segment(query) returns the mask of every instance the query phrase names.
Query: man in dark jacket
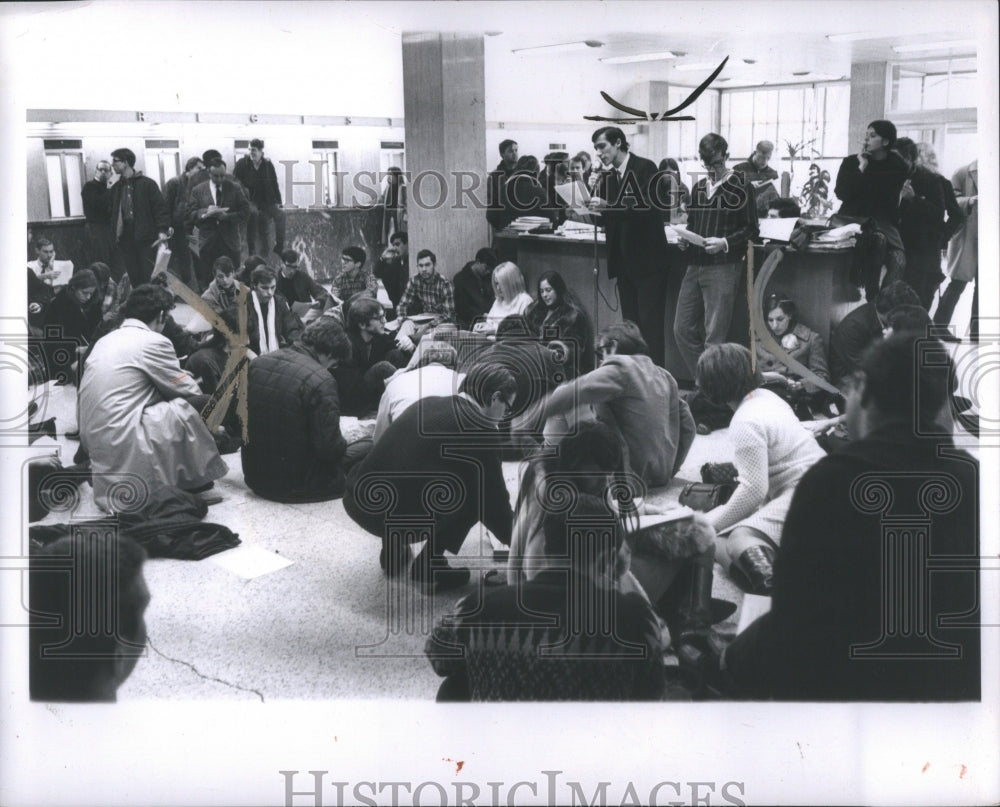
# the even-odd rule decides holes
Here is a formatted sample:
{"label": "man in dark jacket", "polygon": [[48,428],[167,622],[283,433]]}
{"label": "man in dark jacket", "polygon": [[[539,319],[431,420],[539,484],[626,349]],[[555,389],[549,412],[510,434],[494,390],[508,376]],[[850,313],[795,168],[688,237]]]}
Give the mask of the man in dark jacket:
{"label": "man in dark jacket", "polygon": [[165,200],[169,209],[173,231],[169,244],[171,255],[168,268],[190,287],[196,291],[205,291],[199,285],[193,270],[193,256],[190,245],[189,234],[190,227],[187,223],[188,205],[188,196],[191,189],[190,182],[193,177],[204,169],[204,163],[200,157],[195,156],[188,159],[185,165],[185,170],[182,174],[167,181],[164,191]]}
{"label": "man in dark jacket", "polygon": [[112,168],[120,178],[110,191],[111,218],[110,222],[112,242],[115,246],[111,268],[116,281],[126,272],[129,276],[133,288],[149,282],[154,266],[157,246],[160,241],[167,241],[172,233],[169,210],[157,183],[135,170],[136,155],[130,149],[122,148],[112,152]]}
{"label": "man in dark jacket", "polygon": [[302,329],[302,322],[291,310],[286,300],[281,294],[276,292],[277,283],[275,273],[268,266],[260,266],[253,270],[251,278],[252,288],[251,293],[247,295],[248,317],[248,334],[250,349],[259,355],[290,346],[298,339]]}
{"label": "man in dark jacket", "polygon": [[188,201],[188,222],[197,226],[199,243],[198,279],[202,288],[207,288],[213,278],[213,265],[216,258],[222,255],[228,256],[235,266],[241,263],[242,244],[239,223],[245,220],[249,212],[249,204],[240,184],[227,177],[225,161],[216,158],[209,165],[210,179],[191,188]]}
{"label": "man in dark jacket", "polygon": [[342,398],[342,411],[347,415],[360,416],[376,411],[385,388],[385,381],[408,362],[409,356],[395,347],[395,338],[385,332],[385,316],[382,306],[377,300],[363,296],[352,301],[347,312],[347,335],[351,344],[351,358],[342,362],[334,372]]}
{"label": "man in dark jacket", "polygon": [[269,221],[273,221],[275,226],[275,241],[274,252],[280,255],[284,251],[285,233],[285,215],[281,206],[282,201],[275,169],[272,162],[264,156],[264,141],[258,138],[250,140],[250,152],[235,163],[233,174],[235,179],[242,184],[250,201],[250,212],[247,224],[247,241],[250,254],[267,254]]}
{"label": "man in dark jacket", "polygon": [[516,141],[509,139],[505,139],[499,144],[500,162],[487,176],[487,220],[494,228],[501,229],[509,222],[505,216],[503,200],[503,188],[508,179],[512,176],[518,161],[518,145]]}
{"label": "man in dark jacket", "polygon": [[277,278],[277,290],[293,308],[302,310],[302,316],[307,316],[307,311],[314,312],[309,315],[309,322],[334,305],[335,301],[332,295],[328,292],[300,266],[302,257],[296,250],[290,249],[281,253],[282,265]]}
{"label": "man in dark jacket", "polygon": [[656,165],[649,160],[633,154],[622,130],[616,127],[602,127],[592,134],[592,143],[605,168],[589,206],[601,214],[601,223],[606,228],[608,277],[617,279],[623,319],[637,323],[648,346],[650,357],[656,365],[663,367],[665,346],[664,327],[667,274],[667,245],[661,212],[654,203],[654,188],[658,178]]}
{"label": "man in dark jacket", "polygon": [[340,324],[329,318],[323,318],[308,327],[296,345],[257,358],[250,363],[248,391],[248,442],[241,450],[244,478],[249,488],[262,497],[281,502],[325,501],[344,495],[344,470],[368,451],[371,441],[362,441],[349,448],[340,430],[340,410],[338,390],[330,369],[350,357],[350,343]]}
{"label": "man in dark jacket", "polygon": [[405,409],[380,438],[370,454],[350,474],[344,501],[345,512],[360,526],[382,539],[381,564],[387,575],[397,575],[404,571],[409,558],[408,544],[428,540],[409,573],[414,581],[443,590],[464,585],[470,578],[469,569],[449,567],[443,552],[457,553],[471,528],[480,521],[504,544],[510,543],[513,516],[501,464],[501,437],[495,425],[509,414],[516,400],[516,382],[509,370],[494,364],[480,364],[468,372],[458,396],[423,399]]}
{"label": "man in dark jacket", "polygon": [[786,519],[775,569],[771,611],[757,620],[725,650],[722,663],[736,696],[753,699],[868,701],[955,701],[980,699],[980,633],[978,603],[978,462],[953,444],[952,436],[934,422],[950,399],[950,367],[942,344],[911,333],[894,335],[873,347],[866,355],[847,401],[848,431],[860,438],[816,463],[799,482]]}
{"label": "man in dark jacket", "polygon": [[466,264],[453,278],[456,319],[460,329],[471,330],[474,322],[489,312],[495,301],[491,275],[498,262],[496,254],[492,249],[484,248],[477,252],[474,260]]}

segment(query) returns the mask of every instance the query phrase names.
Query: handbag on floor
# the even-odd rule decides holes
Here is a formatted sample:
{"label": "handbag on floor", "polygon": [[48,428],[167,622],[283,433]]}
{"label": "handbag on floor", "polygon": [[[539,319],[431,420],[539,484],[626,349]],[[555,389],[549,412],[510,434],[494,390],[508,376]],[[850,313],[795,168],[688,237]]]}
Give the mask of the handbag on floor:
{"label": "handbag on floor", "polygon": [[679,498],[679,503],[695,510],[706,512],[728,501],[737,486],[737,472],[735,466],[731,463],[705,463],[700,469],[703,482],[697,483],[690,483],[683,488]]}

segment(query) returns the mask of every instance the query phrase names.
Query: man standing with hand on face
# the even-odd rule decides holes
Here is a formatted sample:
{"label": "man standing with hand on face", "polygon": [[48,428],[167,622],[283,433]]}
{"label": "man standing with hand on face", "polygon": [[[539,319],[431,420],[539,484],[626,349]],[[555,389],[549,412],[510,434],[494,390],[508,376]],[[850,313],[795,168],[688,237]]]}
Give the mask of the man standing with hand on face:
{"label": "man standing with hand on face", "polygon": [[688,264],[680,289],[674,323],[674,334],[678,347],[693,378],[699,357],[707,345],[726,343],[748,242],[758,235],[758,221],[752,188],[743,175],[727,168],[728,142],[717,133],[708,133],[699,142],[699,154],[707,173],[692,189],[688,215],[687,229],[704,239],[701,246],[690,245],[682,239],[679,247],[687,250]]}
{"label": "man standing with hand on face", "polygon": [[636,322],[649,348],[649,356],[657,366],[664,366],[664,324],[667,274],[667,244],[662,221],[662,212],[654,205],[657,168],[652,161],[632,154],[624,134],[620,128],[608,126],[595,130],[591,141],[605,169],[597,183],[589,207],[599,213],[606,230],[608,277],[617,279],[623,319]]}
{"label": "man standing with hand on face", "polygon": [[94,178],[86,183],[81,190],[83,209],[86,222],[85,229],[91,252],[92,261],[105,263],[111,266],[110,211],[110,181],[112,174],[112,167],[110,161],[100,160],[96,167]]}

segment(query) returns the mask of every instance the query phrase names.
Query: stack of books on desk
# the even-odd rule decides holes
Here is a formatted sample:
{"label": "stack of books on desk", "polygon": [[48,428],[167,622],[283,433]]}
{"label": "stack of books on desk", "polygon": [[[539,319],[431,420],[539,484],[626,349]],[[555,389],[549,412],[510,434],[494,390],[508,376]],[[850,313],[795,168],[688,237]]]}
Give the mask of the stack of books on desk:
{"label": "stack of books on desk", "polygon": [[522,233],[527,232],[541,225],[550,224],[550,219],[546,217],[530,216],[524,216],[516,219],[508,225],[508,229],[514,230]]}
{"label": "stack of books on desk", "polygon": [[[557,229],[556,233],[570,239],[583,240],[593,240],[594,236],[595,226],[586,222],[566,221]],[[598,241],[604,241],[603,233],[598,232]]]}

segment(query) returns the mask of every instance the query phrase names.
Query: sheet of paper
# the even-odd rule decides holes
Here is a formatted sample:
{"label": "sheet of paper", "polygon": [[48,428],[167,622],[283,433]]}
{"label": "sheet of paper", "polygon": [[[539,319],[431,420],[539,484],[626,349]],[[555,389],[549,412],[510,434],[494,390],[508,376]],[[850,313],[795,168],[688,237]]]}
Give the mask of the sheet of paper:
{"label": "sheet of paper", "polygon": [[690,243],[700,247],[704,247],[705,239],[701,236],[693,232],[680,225],[670,225],[671,229],[681,238]]}
{"label": "sheet of paper", "polygon": [[572,182],[561,185],[556,185],[555,189],[557,193],[570,209],[580,216],[587,217],[599,215],[597,212],[590,210],[587,206],[591,198],[590,194],[586,186],[582,181],[577,180]]}
{"label": "sheet of paper", "polygon": [[759,221],[759,231],[761,239],[777,241],[788,241],[798,219],[794,218],[761,218]]}
{"label": "sheet of paper", "polygon": [[743,598],[736,632],[738,636],[741,633],[753,622],[758,618],[770,610],[772,602],[771,597],[746,593]]}
{"label": "sheet of paper", "polygon": [[210,557],[205,560],[246,579],[251,579],[274,572],[291,565],[292,561],[276,553],[254,546],[242,545]]}

